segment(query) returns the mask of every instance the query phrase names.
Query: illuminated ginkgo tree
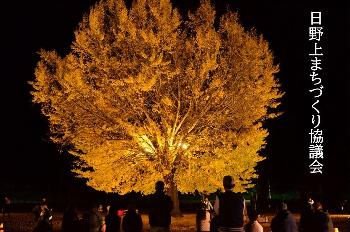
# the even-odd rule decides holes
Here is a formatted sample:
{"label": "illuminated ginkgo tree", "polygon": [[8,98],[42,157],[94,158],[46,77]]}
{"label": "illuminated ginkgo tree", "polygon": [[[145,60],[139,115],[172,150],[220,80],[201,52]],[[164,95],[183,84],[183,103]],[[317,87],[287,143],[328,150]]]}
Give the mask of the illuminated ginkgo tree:
{"label": "illuminated ginkgo tree", "polygon": [[41,104],[42,113],[49,119],[52,140],[56,143],[69,148],[69,152],[79,158],[74,171],[87,180],[88,185],[98,190],[123,194],[133,190],[148,194],[152,192],[156,181],[164,179],[169,193],[178,204],[177,191],[185,193],[196,191],[214,191],[222,185],[222,176],[229,174],[236,178],[236,191],[243,191],[252,185],[251,180],[256,176],[255,165],[263,159],[259,154],[268,133],[262,126],[262,121],[275,116],[271,110],[276,108],[281,95],[274,75],[278,70],[267,42],[253,31],[247,31],[240,25],[236,13],[228,12],[220,18],[218,25],[214,26],[215,12],[209,0],[202,1],[198,9],[184,20],[168,0],[137,0],[128,9],[122,0],[104,0],[94,6],[75,32],[75,40],[68,55],[61,57],[54,51],[41,51],[41,59],[35,71],[36,80],[32,81],[34,102]]}

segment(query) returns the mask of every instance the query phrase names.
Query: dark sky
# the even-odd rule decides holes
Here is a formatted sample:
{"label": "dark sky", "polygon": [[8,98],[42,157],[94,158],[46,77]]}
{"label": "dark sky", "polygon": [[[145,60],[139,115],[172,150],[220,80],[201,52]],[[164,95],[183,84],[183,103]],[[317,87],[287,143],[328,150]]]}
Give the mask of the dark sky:
{"label": "dark sky", "polygon": [[[325,183],[324,188],[332,187],[340,191],[345,187],[350,188],[349,172],[350,168],[350,58],[350,5],[344,1],[332,1],[326,4],[315,1],[300,3],[293,1],[278,1],[218,0],[216,6],[219,14],[227,9],[239,12],[242,24],[248,29],[253,27],[269,41],[281,70],[278,76],[285,92],[280,109],[285,113],[280,117],[267,123],[270,134],[267,140],[268,144],[263,153],[268,158],[260,166],[259,170],[262,175],[262,183],[269,177],[274,191],[283,191],[303,188],[321,182]],[[91,0],[34,0],[22,2],[10,1],[2,5],[1,52],[1,99],[2,111],[0,187],[5,189],[9,186],[19,189],[26,183],[31,186],[52,184],[62,174],[67,175],[67,160],[58,153],[56,147],[47,141],[47,123],[40,113],[38,106],[31,103],[30,88],[27,82],[34,79],[34,69],[39,59],[37,53],[38,49],[56,50],[62,55],[66,55],[73,39],[73,32],[84,14],[95,1]],[[310,24],[310,11],[322,11],[322,23],[325,31],[322,39],[323,57],[322,70],[324,91],[321,100],[321,118],[325,136],[325,174],[316,178],[308,175],[308,131],[311,125],[311,95],[307,92],[311,87],[311,82],[308,76],[310,67],[308,52],[312,49],[308,37],[308,28]],[[184,12],[197,6],[199,1],[195,0],[177,0],[173,3]]]}

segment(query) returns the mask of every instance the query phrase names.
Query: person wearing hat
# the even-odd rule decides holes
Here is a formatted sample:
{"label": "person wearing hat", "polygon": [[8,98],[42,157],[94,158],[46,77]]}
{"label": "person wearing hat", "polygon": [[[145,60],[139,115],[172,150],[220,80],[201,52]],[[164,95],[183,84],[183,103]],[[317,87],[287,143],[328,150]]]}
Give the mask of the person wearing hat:
{"label": "person wearing hat", "polygon": [[233,192],[234,185],[234,180],[232,176],[225,176],[223,179],[223,186],[226,192],[221,193],[216,196],[216,200],[214,206],[214,210],[218,217],[218,231],[221,232],[229,231],[232,232],[244,232],[244,220],[245,202],[243,197],[241,194]]}

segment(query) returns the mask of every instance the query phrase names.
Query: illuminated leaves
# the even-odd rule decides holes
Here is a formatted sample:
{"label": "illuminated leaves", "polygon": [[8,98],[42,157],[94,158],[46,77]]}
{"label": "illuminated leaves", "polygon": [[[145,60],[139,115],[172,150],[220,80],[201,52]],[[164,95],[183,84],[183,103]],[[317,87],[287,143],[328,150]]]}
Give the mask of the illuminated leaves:
{"label": "illuminated leaves", "polygon": [[242,191],[251,186],[251,179],[256,177],[254,168],[263,158],[257,154],[264,147],[267,131],[261,127],[261,121],[276,116],[267,111],[278,106],[278,100],[281,96],[274,75],[278,70],[266,41],[253,32],[246,32],[239,23],[237,14],[227,13],[220,20],[219,29],[214,28],[215,12],[208,0],[203,1],[197,11],[189,15],[188,22],[183,22],[178,12],[172,8],[169,0],[140,0],[133,3],[131,9],[127,9],[122,0],[104,0],[93,7],[89,15],[84,18],[76,32],[71,52],[62,58],[54,52],[43,51],[35,73],[36,78],[33,84],[33,101],[41,104],[43,114],[47,116],[50,123],[51,137],[54,142],[71,147],[71,153],[78,157],[91,171],[77,167],[75,171],[88,180],[89,185],[99,190],[126,193],[133,190],[148,193],[152,192],[156,181],[164,179],[167,185],[175,183],[181,192],[214,191],[222,185],[222,176],[229,174],[237,179],[236,191]]}

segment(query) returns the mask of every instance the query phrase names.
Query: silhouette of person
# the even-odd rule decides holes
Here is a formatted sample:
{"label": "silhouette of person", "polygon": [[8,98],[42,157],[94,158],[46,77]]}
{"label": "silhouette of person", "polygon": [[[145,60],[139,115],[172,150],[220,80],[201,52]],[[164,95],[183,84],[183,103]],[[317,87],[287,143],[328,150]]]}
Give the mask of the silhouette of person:
{"label": "silhouette of person", "polygon": [[105,221],[104,217],[100,211],[98,210],[99,206],[97,204],[93,204],[87,216],[88,230],[90,232],[98,232],[105,231]]}
{"label": "silhouette of person", "polygon": [[156,192],[150,196],[149,201],[149,216],[150,232],[170,232],[171,216],[171,212],[173,208],[173,203],[170,197],[165,194],[164,189],[164,182],[162,181],[158,181],[155,186]]}
{"label": "silhouette of person", "polygon": [[52,218],[52,214],[50,209],[45,204],[40,206],[40,215],[36,223],[36,225],[33,231],[34,232],[51,232],[53,231]]}
{"label": "silhouette of person", "polygon": [[249,215],[248,213],[249,218],[249,222],[245,227],[245,232],[263,232],[263,228],[257,220],[258,219],[258,215],[256,211],[253,209],[251,209]]}
{"label": "silhouette of person", "polygon": [[77,211],[75,206],[71,205],[65,210],[65,211],[63,215],[62,224],[62,232],[70,232],[79,231],[80,227],[80,223]]}
{"label": "silhouette of person", "polygon": [[329,214],[327,213],[329,212],[324,211],[323,206],[320,201],[316,201],[313,206],[314,206],[314,213],[312,227],[312,232],[333,232],[333,224]]}
{"label": "silhouette of person", "polygon": [[208,206],[204,201],[202,201],[200,209],[197,214],[196,217],[197,232],[210,232],[210,223],[211,219],[210,210],[212,207]]}
{"label": "silhouette of person", "polygon": [[272,232],[297,232],[298,230],[296,222],[294,217],[290,211],[288,211],[287,206],[287,204],[283,202],[282,202],[278,205],[277,210],[277,215],[272,219],[271,224],[271,228]]}
{"label": "silhouette of person", "polygon": [[208,198],[208,196],[204,195],[202,201],[202,202],[204,205],[206,210],[211,211],[209,212],[213,211],[214,208],[213,207],[211,203]]}
{"label": "silhouette of person", "polygon": [[350,231],[350,218],[348,218],[347,225],[347,230]]}
{"label": "silhouette of person", "polygon": [[217,194],[214,206],[214,210],[218,217],[218,227],[219,225],[218,231],[244,231],[244,218],[245,204],[243,196],[241,194],[233,192],[233,189],[235,185],[234,180],[232,176],[225,176],[223,179],[223,185],[226,192]]}
{"label": "silhouette of person", "polygon": [[39,204],[35,205],[32,211],[34,215],[34,222],[38,222],[39,219],[43,211],[43,210],[47,208],[48,209],[47,199],[45,198],[43,198],[40,202]]}
{"label": "silhouette of person", "polygon": [[313,232],[313,228],[312,223],[313,225],[314,209],[313,205],[314,201],[310,198],[309,198],[306,203],[303,210],[302,210],[300,218],[300,227],[299,227],[301,232]]}
{"label": "silhouette of person", "polygon": [[124,232],[141,232],[142,230],[143,225],[141,216],[136,210],[136,206],[134,203],[130,203],[132,204],[129,204],[128,209],[122,221],[122,228]]}
{"label": "silhouette of person", "polygon": [[7,217],[10,218],[11,204],[11,199],[7,196],[4,197],[3,210],[3,219],[5,219],[5,215],[7,214]]}
{"label": "silhouette of person", "polygon": [[108,213],[105,220],[106,226],[106,232],[118,232],[120,231],[121,219],[118,215],[118,207],[115,205],[111,205],[109,209]]}

